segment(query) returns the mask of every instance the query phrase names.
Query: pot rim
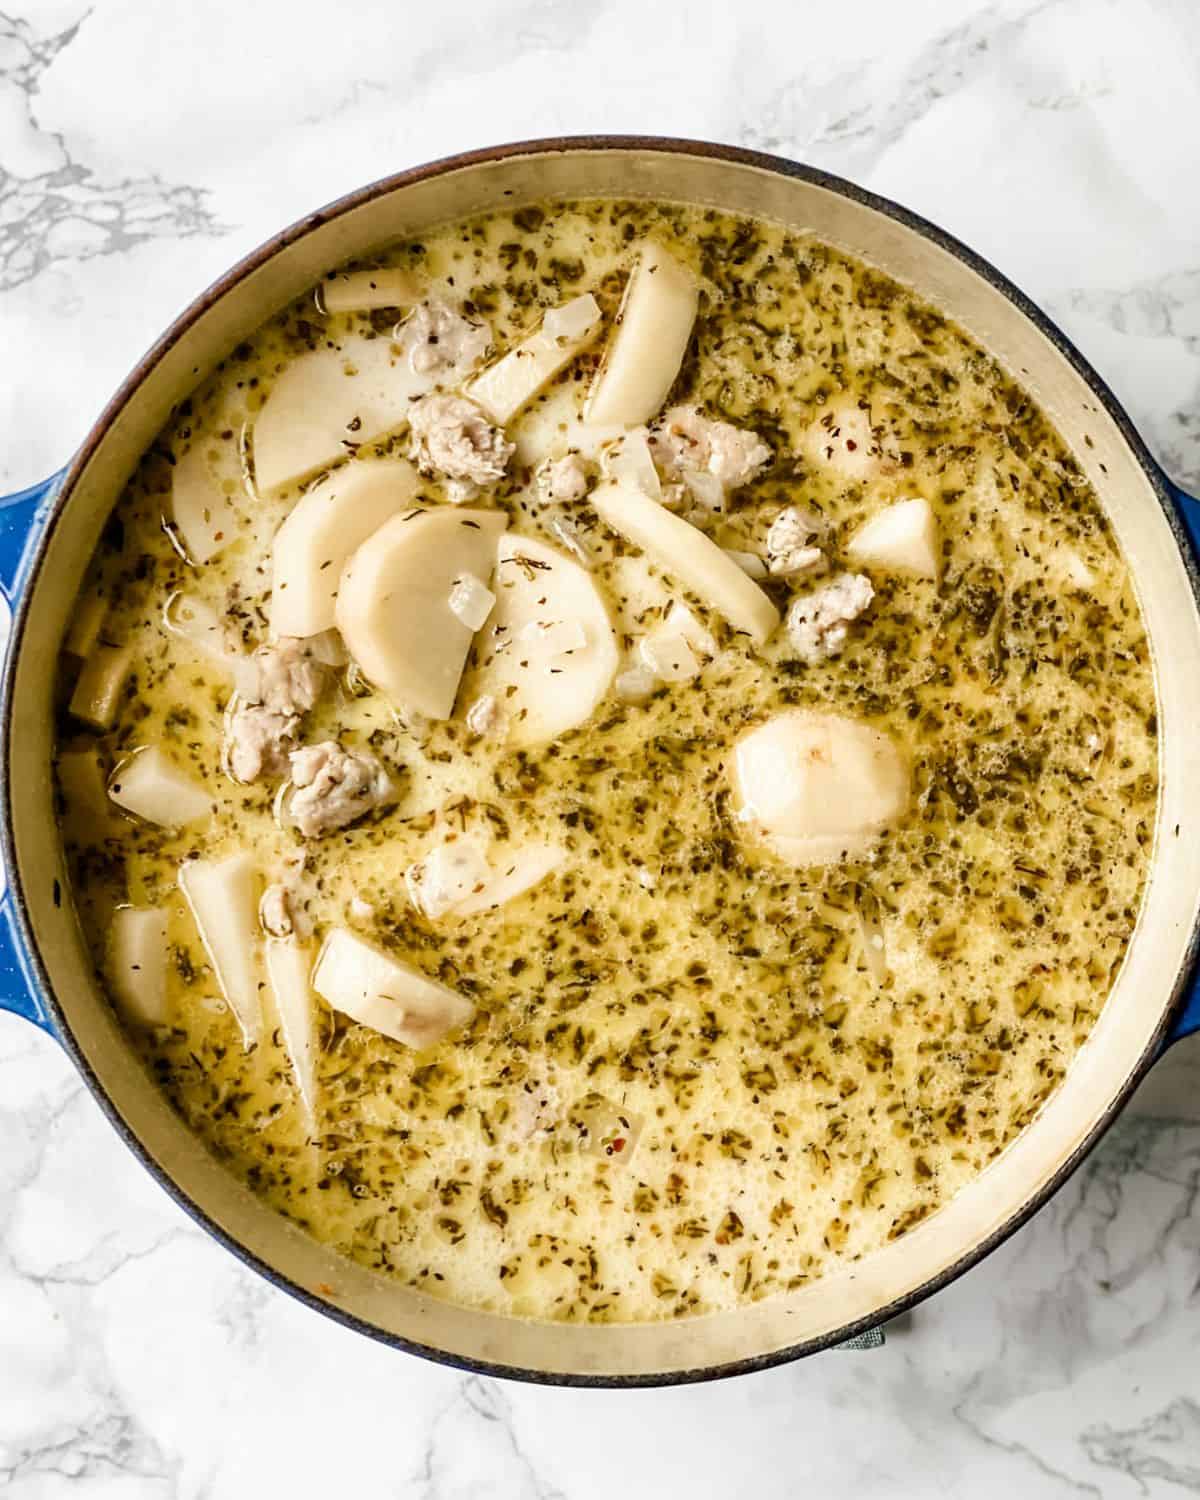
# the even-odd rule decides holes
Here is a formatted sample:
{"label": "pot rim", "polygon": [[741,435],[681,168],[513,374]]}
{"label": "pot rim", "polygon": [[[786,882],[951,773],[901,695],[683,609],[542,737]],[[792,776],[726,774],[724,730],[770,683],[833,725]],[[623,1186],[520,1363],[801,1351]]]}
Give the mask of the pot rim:
{"label": "pot rim", "polygon": [[130,398],[183,335],[237,284],[304,235],[372,200],[418,182],[466,168],[528,155],[638,151],[703,158],[746,166],[807,182],[841,195],[901,224],[955,257],[991,285],[1049,341],[1091,391],[1145,473],[1179,549],[1198,609],[1200,605],[1200,569],[1171,500],[1166,478],[1110,387],[1051,318],[988,260],[920,214],[834,174],[778,155],[695,139],[618,134],[534,138],[453,154],[379,179],[329,203],[271,236],[219,277],[183,310],[143,355],[102,410],[64,472],[47,521],[34,546],[14,612],[0,689],[0,843],[19,940],[59,1040],[118,1135],[170,1197],[223,1247],[278,1288],[333,1321],[387,1345],[466,1372],[550,1386],[623,1389],[691,1384],[762,1371],[832,1348],[907,1311],[943,1289],[1005,1242],[1057,1192],[1107,1133],[1160,1052],[1200,949],[1200,919],[1194,924],[1184,959],[1151,1037],[1111,1103],[1078,1146],[1006,1222],[924,1283],[863,1317],[836,1330],[764,1354],[680,1371],[624,1375],[544,1371],[458,1355],[390,1332],[321,1298],[262,1259],[217,1223],[158,1163],[125,1121],[75,1039],[68,1016],[56,996],[35,936],[13,834],[11,763],[13,681],[30,609],[48,546],[75,485]]}

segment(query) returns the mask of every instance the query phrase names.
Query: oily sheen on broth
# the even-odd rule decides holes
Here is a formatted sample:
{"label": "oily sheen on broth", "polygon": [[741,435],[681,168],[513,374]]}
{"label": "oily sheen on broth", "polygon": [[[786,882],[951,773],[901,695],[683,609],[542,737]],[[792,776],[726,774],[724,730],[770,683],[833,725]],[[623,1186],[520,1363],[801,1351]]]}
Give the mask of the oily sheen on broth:
{"label": "oily sheen on broth", "polygon": [[[74,899],[100,974],[156,1082],[207,1147],[278,1210],[362,1264],[459,1303],[545,1320],[644,1321],[724,1309],[809,1282],[903,1235],[986,1168],[1056,1089],[1105,1001],[1137,918],[1157,799],[1155,694],[1144,629],[1122,557],[1080,468],[1040,409],[980,347],[911,291],[825,245],[772,225],[669,204],[550,203],[447,226],[340,274],[268,321],[180,405],[143,460],[105,531],[63,656],[58,775]],[[272,613],[305,636],[272,643]]]}

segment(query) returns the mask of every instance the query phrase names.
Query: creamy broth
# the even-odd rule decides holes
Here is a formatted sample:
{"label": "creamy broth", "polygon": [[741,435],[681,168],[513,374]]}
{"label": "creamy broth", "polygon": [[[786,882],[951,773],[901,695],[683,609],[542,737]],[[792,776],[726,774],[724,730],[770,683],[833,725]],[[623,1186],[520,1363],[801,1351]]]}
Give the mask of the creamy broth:
{"label": "creamy broth", "polygon": [[[1145,632],[1123,560],[1081,469],[1038,407],[960,330],[895,282],[823,245],[769,225],[673,206],[582,202],[478,218],[400,245],[361,269],[395,273],[397,306],[341,313],[334,282],[271,319],[175,412],[117,506],[80,599],[73,653],[64,655],[60,782],[74,898],[102,978],[122,997],[112,922],[127,904],[161,913],[148,951],[167,953],[160,1013],[126,1013],[131,1037],[175,1108],[228,1168],[320,1240],[407,1283],[468,1305],[545,1319],[638,1321],[711,1311],[801,1285],[902,1235],[988,1166],[1055,1090],[1103,1005],[1137,918],[1157,798],[1155,696]],[[612,622],[617,663],[584,721],[540,742],[518,744],[531,720],[469,712],[497,687],[496,637],[481,627],[446,720],[395,703],[333,648],[300,741],[369,749],[386,769],[394,800],[325,836],[302,838],[278,796],[283,774],[241,784],[228,775],[222,729],[237,680],[228,659],[269,640],[272,540],[311,478],[257,493],[255,426],[284,373],[315,348],[341,349],[346,387],[371,378],[363,349],[390,347],[398,319],[433,285],[491,331],[492,359],[535,331],[544,312],[591,292],[604,318],[598,336],[504,427],[516,451],[468,507],[505,512],[519,570],[534,578],[537,542],[584,566]],[[694,406],[767,444],[769,463],[728,492],[659,472],[664,501],[745,568],[785,621],[761,645],[608,522],[591,502],[614,450],[586,454],[584,496],[548,501],[545,466],[570,452],[639,247],[660,247],[699,282],[699,311],[666,406]],[[309,1116],[254,933],[246,955],[265,1021],[249,1051],[178,879],[181,866],[247,851],[255,883],[287,882],[296,950],[308,964],[334,928],[357,934],[467,1000],[472,1015],[430,1046],[409,1047],[311,996],[315,1091]],[[886,735],[911,788],[902,813],[834,860],[791,864],[739,804],[736,761],[745,734],[794,710],[834,713]],[[532,849],[553,852],[550,873],[500,906],[468,914],[422,910],[431,853],[478,850],[494,872]],[[204,814],[172,830],[114,804],[139,747],[159,747],[203,794]],[[936,578],[854,558],[853,536],[887,506],[918,499],[933,527]],[[223,529],[207,562],[189,562],[174,510],[189,454],[203,467]],[[870,579],[870,603],[812,652],[791,605],[845,577]],[[818,558],[789,574],[763,576],[773,524],[786,507],[802,507]],[[67,708],[82,662],[115,670],[113,722],[87,725]],[[163,623],[205,606],[224,629],[223,660]],[[557,687],[533,712],[560,715],[577,686],[582,639],[566,635]],[[404,432],[362,443],[347,424],[348,463],[399,462],[410,450]],[[449,508],[437,472],[414,481],[420,506]],[[687,651],[662,623],[673,605],[688,607]]]}

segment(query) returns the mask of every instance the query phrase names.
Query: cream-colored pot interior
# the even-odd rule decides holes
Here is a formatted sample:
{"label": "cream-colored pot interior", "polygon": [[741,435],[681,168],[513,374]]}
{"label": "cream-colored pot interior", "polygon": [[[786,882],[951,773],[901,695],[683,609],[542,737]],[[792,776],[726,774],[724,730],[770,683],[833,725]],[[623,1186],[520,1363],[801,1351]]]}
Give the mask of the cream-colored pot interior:
{"label": "cream-colored pot interior", "polygon": [[[955,1271],[1021,1216],[1101,1128],[1154,1048],[1189,948],[1200,892],[1200,840],[1178,834],[1200,795],[1200,741],[1192,723],[1200,672],[1200,620],[1180,551],[1135,442],[1058,347],[985,276],[923,232],[844,191],[753,159],[629,143],[537,148],[466,161],[384,184],[291,231],[184,315],[102,420],[75,465],[20,619],[7,746],[17,884],[26,904],[29,932],[77,1056],[141,1149],[184,1197],[236,1246],[331,1314],[443,1355],[553,1378],[650,1380],[693,1375],[827,1343]],[[51,693],[58,643],[97,533],[138,457],[177,400],[259,321],[344,258],[443,220],[491,207],[555,195],[648,197],[719,206],[813,232],[911,285],[958,320],[1019,377],[1056,420],[1104,502],[1134,573],[1153,644],[1160,700],[1163,790],[1153,870],[1141,923],[1114,993],[1062,1088],[1030,1129],[973,1185],[916,1230],[863,1262],[792,1294],[731,1313],[653,1326],[549,1326],[463,1310],[403,1288],[333,1255],[264,1207],[215,1163],[175,1117],[130,1054],[97,985],[69,903],[54,905],[52,884],[65,878],[53,810],[51,780]]]}

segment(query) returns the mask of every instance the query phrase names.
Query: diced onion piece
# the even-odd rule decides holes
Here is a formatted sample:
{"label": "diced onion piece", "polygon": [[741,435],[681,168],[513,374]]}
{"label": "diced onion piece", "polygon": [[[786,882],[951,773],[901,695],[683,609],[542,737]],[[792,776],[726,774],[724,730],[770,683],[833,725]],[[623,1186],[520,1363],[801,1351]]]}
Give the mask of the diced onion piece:
{"label": "diced onion piece", "polygon": [[495,596],[479,578],[470,573],[465,573],[454,580],[449,597],[449,607],[462,624],[473,632],[478,631],[486,621],[495,603]]}
{"label": "diced onion piece", "polygon": [[405,426],[412,402],[435,388],[437,372],[415,372],[399,348],[386,338],[346,339],[338,348],[317,348],[286,364],[267,396],[253,428],[253,453],[257,483],[262,494],[272,494],[351,457],[357,449]]}
{"label": "diced onion piece", "polygon": [[714,638],[686,605],[676,601],[671,604],[664,621],[664,626],[669,631],[678,633],[699,655],[714,659],[718,653],[718,647]]}
{"label": "diced onion piece", "polygon": [[547,528],[551,534],[573,557],[583,567],[590,568],[592,560],[591,554],[577,524],[569,515],[550,516],[546,522]]}
{"label": "diced onion piece", "polygon": [[261,1037],[262,1019],[259,986],[259,877],[249,855],[239,852],[222,860],[187,860],[180,866],[178,883],[188,905],[223,996],[240,1026],[247,1051]]}
{"label": "diced onion piece", "polygon": [[558,621],[531,621],[520,629],[517,638],[521,643],[532,646],[544,657],[551,658],[571,654],[584,648],[587,643],[587,633],[578,618]]}
{"label": "diced onion piece", "polygon": [[351,272],[338,272],[330,275],[319,285],[320,302],[326,312],[332,314],[406,307],[420,300],[424,290],[422,279],[415,273],[404,269],[384,268]]}
{"label": "diced onion piece", "polygon": [[540,328],[479,375],[468,387],[468,393],[483,409],[494,423],[503,425],[592,341],[599,331],[602,320],[601,310],[591,293],[574,298],[566,304],[545,314]]}
{"label": "diced onion piece", "polygon": [[617,676],[614,683],[614,692],[620,700],[630,703],[640,703],[650,699],[659,684],[659,679],[655,671],[644,665],[638,665],[624,671]]}
{"label": "diced onion piece", "polygon": [[827,410],[819,420],[811,424],[802,438],[802,449],[812,462],[832,467],[849,481],[864,481],[874,478],[881,468],[881,451],[874,432],[869,409],[865,406],[846,403]]}
{"label": "diced onion piece", "polygon": [[133,645],[127,644],[122,646],[99,646],[85,659],[69,704],[70,711],[75,718],[98,730],[108,730],[113,724],[133,663]]}
{"label": "diced onion piece", "polygon": [[272,588],[270,618],[272,635],[307,638],[334,628],[337,594],[348,557],[390,518],[414,503],[422,483],[415,467],[406,461],[353,462],[312,487],[300,498],[275,535],[272,545]]}
{"label": "diced onion piece", "polygon": [[238,653],[230,649],[228,635],[224,621],[207,601],[176,591],[170,595],[163,609],[163,626],[170,634],[189,643],[202,655],[228,671],[232,670],[230,658]]}
{"label": "diced onion piece", "polygon": [[725,509],[726,495],[724,486],[716,476],[706,471],[691,469],[685,469],[682,474],[683,483],[694,501],[704,510],[716,515]]}
{"label": "diced onion piece", "polygon": [[500,907],[537,886],[559,868],[566,858],[565,851],[551,844],[531,844],[515,850],[502,851],[502,858],[496,862],[495,872],[489,874],[482,888],[470,894],[454,908],[454,915],[461,917]]}
{"label": "diced onion piece", "polygon": [[326,631],[317,633],[307,639],[306,643],[309,654],[317,661],[333,670],[343,670],[349,663],[348,653],[335,627]]}
{"label": "diced onion piece", "polygon": [[109,973],[114,995],[127,1017],[136,1023],[146,1026],[165,1024],[167,1016],[167,990],[168,924],[167,913],[161,908],[124,906],[114,910],[110,934]]}
{"label": "diced onion piece", "polygon": [[782,860],[796,866],[821,865],[864,854],[907,809],[910,793],[910,771],[900,748],[886,735],[868,725],[839,714],[797,709],[781,712],[741,737],[737,744],[733,769],[739,821],[755,829]]}
{"label": "diced onion piece", "polygon": [[266,970],[286,1049],[290,1060],[306,1124],[310,1132],[316,1129],[316,1027],[315,1004],[310,981],[311,957],[305,945],[293,937],[269,939],[266,943]]}
{"label": "diced onion piece", "polygon": [[629,484],[656,501],[662,501],[661,483],[649,446],[647,429],[640,427],[624,432],[601,452],[601,466],[606,477]]}
{"label": "diced onion piece", "polygon": [[115,769],[109,783],[108,796],[116,805],[140,818],[166,828],[178,828],[212,816],[212,800],[205,788],[183,770],[159,746],[150,746],[136,752]]}
{"label": "diced onion piece", "polygon": [[755,645],[762,645],[779,624],[779,614],[767,596],[708,536],[632,487],[612,480],[593,489],[588,499],[606,523],[641,548],[670,575],[726,619],[734,628],[747,634]]}
{"label": "diced onion piece", "polygon": [[386,522],[352,556],[344,572],[335,607],[336,621],[347,647],[368,680],[398,706],[439,720],[450,717],[473,634],[450,609],[449,598],[454,580],[468,573],[487,579],[492,573],[498,538],[508,522],[503,512],[444,507],[403,513]]}
{"label": "diced onion piece", "polygon": [[238,532],[238,508],[235,500],[241,494],[234,482],[234,456],[229,445],[223,440],[201,434],[194,437],[188,450],[177,458],[173,468],[170,505],[171,519],[190,560],[197,564],[205,564],[236,539]]}
{"label": "diced onion piece", "polygon": [[332,1007],[386,1036],[415,1049],[431,1046],[450,1030],[469,1021],[475,1012],[473,1003],[345,928],[331,930],[317,959],[312,978],[313,987]]}
{"label": "diced onion piece", "polygon": [[588,422],[633,425],[646,422],[660,409],[679,372],[696,317],[699,289],[695,277],[664,248],[648,242],[642,246],[626,289],[616,329],[586,407]]}
{"label": "diced onion piece", "polygon": [[873,892],[861,886],[856,893],[855,906],[863,943],[864,961],[875,982],[882,985],[888,976],[888,967],[885,938],[879,912],[879,903]]}
{"label": "diced onion piece", "polygon": [[671,683],[690,681],[698,675],[701,669],[700,664],[686,639],[680,634],[662,628],[642,639],[639,645],[639,652],[646,667],[660,681]]}
{"label": "diced onion piece", "polygon": [[662,624],[641,641],[639,651],[645,665],[660,681],[674,683],[693,680],[702,671],[700,657],[715,658],[718,650],[715,640],[686,606],[676,601],[672,603]]}
{"label": "diced onion piece", "polygon": [[848,541],[845,548],[846,556],[866,567],[874,567],[931,579],[937,579],[939,567],[938,528],[931,506],[922,496],[892,504],[865,522]]}
{"label": "diced onion piece", "polygon": [[454,909],[485,884],[489,871],[483,852],[474,840],[462,838],[436,846],[424,859],[409,866],[404,875],[411,903],[427,917],[436,920]]}
{"label": "diced onion piece", "polygon": [[499,545],[495,584],[497,602],[489,625],[481,638],[479,685],[505,708],[511,742],[525,746],[553,739],[588,719],[607,691],[618,665],[618,652],[606,605],[591,575],[556,549],[527,537],[504,536]]}
{"label": "diced onion piece", "polygon": [[1063,578],[1072,588],[1082,591],[1091,591],[1097,583],[1096,574],[1079,553],[1070,548],[1060,547],[1055,550],[1053,557]]}
{"label": "diced onion piece", "polygon": [[722,548],[726,555],[750,578],[757,581],[766,579],[768,575],[768,570],[764,561],[758,554],[734,549]]}
{"label": "diced onion piece", "polygon": [[64,644],[64,651],[81,658],[87,657],[98,643],[107,613],[107,601],[95,593],[91,593],[81,603],[77,604]]}
{"label": "diced onion piece", "polygon": [[562,440],[568,452],[575,452],[590,460],[599,461],[604,457],[606,451],[620,442],[632,431],[646,431],[643,423],[640,427],[628,426],[617,423],[600,424],[588,421],[576,421],[567,424],[562,435]]}
{"label": "diced onion piece", "polygon": [[573,1139],[581,1152],[620,1164],[629,1160],[637,1145],[644,1123],[641,1117],[614,1103],[599,1093],[589,1092],[568,1113],[566,1138]]}

